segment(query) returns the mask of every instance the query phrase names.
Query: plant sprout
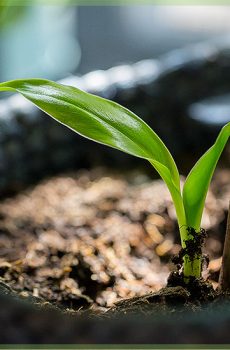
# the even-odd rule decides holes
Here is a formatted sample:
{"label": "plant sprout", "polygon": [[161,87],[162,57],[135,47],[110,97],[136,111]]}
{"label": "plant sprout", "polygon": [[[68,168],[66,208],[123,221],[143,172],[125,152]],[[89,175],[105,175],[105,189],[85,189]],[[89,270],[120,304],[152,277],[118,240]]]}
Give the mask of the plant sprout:
{"label": "plant sprout", "polygon": [[165,182],[170,192],[175,207],[180,233],[182,247],[185,253],[183,257],[183,276],[186,283],[192,278],[199,278],[201,274],[201,249],[190,252],[188,247],[195,246],[198,237],[201,237],[201,220],[208,188],[218,160],[230,136],[230,121],[225,125],[220,132],[214,144],[198,161],[189,173],[182,190],[181,189],[179,173],[176,165],[168,149],[155,132],[141,119],[129,110],[114,102],[82,91],[76,88],[59,84],[48,80],[36,79],[27,79],[5,82],[0,84],[0,90],[18,92],[33,103],[39,108],[59,122],[81,135],[87,138],[149,161]]}

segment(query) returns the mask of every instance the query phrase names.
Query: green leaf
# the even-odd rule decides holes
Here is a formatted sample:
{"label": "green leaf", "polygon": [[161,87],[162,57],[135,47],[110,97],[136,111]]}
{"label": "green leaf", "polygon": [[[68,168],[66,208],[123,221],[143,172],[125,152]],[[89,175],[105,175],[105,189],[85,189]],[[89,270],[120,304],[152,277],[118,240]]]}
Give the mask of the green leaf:
{"label": "green leaf", "polygon": [[164,144],[154,131],[143,121],[132,112],[116,103],[82,91],[74,87],[66,86],[46,80],[36,79],[26,79],[6,82],[0,84],[0,90],[8,90],[18,92],[33,103],[42,110],[58,121],[81,135],[90,139],[147,160],[152,164],[166,183],[173,198],[179,218],[180,224],[182,224],[183,206],[180,190],[180,182],[178,170],[170,153]]}
{"label": "green leaf", "polygon": [[184,185],[183,192],[183,199],[187,225],[194,228],[199,231],[200,227],[201,221],[205,201],[207,193],[215,168],[225,146],[230,136],[230,122],[224,126],[219,134],[215,143],[198,161],[190,172],[188,176]]}

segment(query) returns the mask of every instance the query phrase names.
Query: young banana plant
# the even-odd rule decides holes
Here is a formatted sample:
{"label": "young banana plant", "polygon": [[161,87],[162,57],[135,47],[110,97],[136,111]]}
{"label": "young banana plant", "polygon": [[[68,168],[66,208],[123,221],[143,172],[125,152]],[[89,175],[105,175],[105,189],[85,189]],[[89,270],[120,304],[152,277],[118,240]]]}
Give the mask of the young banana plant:
{"label": "young banana plant", "polygon": [[170,152],[154,131],[139,117],[127,109],[116,103],[82,91],[76,88],[59,84],[51,81],[38,79],[25,79],[5,82],[0,84],[0,90],[18,92],[33,103],[39,108],[59,122],[81,135],[87,138],[149,161],[159,174],[166,184],[171,194],[177,215],[182,247],[186,253],[183,259],[183,273],[185,283],[192,277],[199,278],[201,274],[201,251],[190,254],[188,249],[188,244],[196,241],[195,235],[200,235],[200,226],[205,200],[210,182],[218,160],[230,136],[230,121],[225,125],[220,132],[214,144],[197,162],[189,174],[181,191],[179,172]]}

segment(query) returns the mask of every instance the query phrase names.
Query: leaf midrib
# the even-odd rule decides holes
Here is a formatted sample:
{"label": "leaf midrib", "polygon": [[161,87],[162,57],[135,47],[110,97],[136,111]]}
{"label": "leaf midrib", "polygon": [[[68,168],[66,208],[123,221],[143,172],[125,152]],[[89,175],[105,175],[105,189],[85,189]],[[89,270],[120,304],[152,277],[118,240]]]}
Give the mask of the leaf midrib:
{"label": "leaf midrib", "polygon": [[[97,112],[93,113],[88,110],[90,109],[80,106],[76,106],[74,103],[64,100],[64,98],[63,98],[47,95],[44,96],[48,96],[53,99],[58,101],[59,100],[60,100],[66,104],[67,104],[74,107],[75,108],[87,113],[92,117],[96,117],[97,121],[103,120],[103,122],[104,122],[115,130],[118,130],[120,134],[124,136],[136,146],[137,146],[140,151],[143,152],[143,151],[139,145],[130,138],[130,137],[123,133],[119,127],[114,127],[109,121],[98,114]],[[141,158],[143,158],[150,161],[151,160],[156,161],[158,161],[153,158],[151,158],[148,156],[143,156],[143,157],[139,155],[138,157]],[[136,154],[125,151],[126,152],[136,156]],[[118,148],[122,151],[124,152],[124,150],[119,147],[115,146]],[[159,162],[161,164],[165,166],[163,163]],[[43,94],[42,94],[39,96],[43,96]],[[144,151],[145,153],[147,152],[145,151]],[[170,170],[168,167],[167,168]],[[171,170],[170,173],[171,175]]]}

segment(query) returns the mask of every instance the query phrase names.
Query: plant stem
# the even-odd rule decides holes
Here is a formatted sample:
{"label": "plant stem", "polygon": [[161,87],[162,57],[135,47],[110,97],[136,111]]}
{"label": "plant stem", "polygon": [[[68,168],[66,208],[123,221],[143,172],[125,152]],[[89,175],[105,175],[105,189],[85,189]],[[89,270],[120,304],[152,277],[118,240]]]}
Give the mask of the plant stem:
{"label": "plant stem", "polygon": [[229,203],[229,207],[227,223],[225,239],[223,253],[222,264],[219,279],[219,286],[220,290],[227,292],[229,292],[230,290],[230,201]]}
{"label": "plant stem", "polygon": [[184,275],[184,279],[185,283],[189,282],[190,277],[200,278],[201,274],[201,255],[196,255],[193,260],[187,255],[185,255],[184,258],[183,271]]}
{"label": "plant stem", "polygon": [[[170,187],[170,192],[174,203],[177,215],[178,223],[180,228],[180,232],[181,244],[183,249],[186,249],[186,242],[190,241],[194,241],[194,249],[196,249],[196,246],[194,236],[191,236],[189,232],[188,228],[186,224],[186,218],[184,209],[183,200],[181,196],[181,193],[177,191],[173,191]],[[190,254],[186,254],[183,258],[183,265],[184,283],[188,283],[191,277],[199,278],[201,275],[201,254],[199,250],[198,249],[197,253],[192,256]],[[195,229],[194,232],[196,233]]]}
{"label": "plant stem", "polygon": [[181,233],[181,237],[183,237],[182,244],[182,248],[188,253],[184,255],[183,260],[183,265],[184,283],[188,283],[191,277],[199,278],[201,275],[201,259],[202,255],[200,251],[201,249],[200,244],[197,244],[197,239],[195,239],[194,234],[200,234],[200,233],[193,230],[193,234],[192,236],[188,228],[188,227],[184,227],[179,231],[184,231],[179,233]]}

